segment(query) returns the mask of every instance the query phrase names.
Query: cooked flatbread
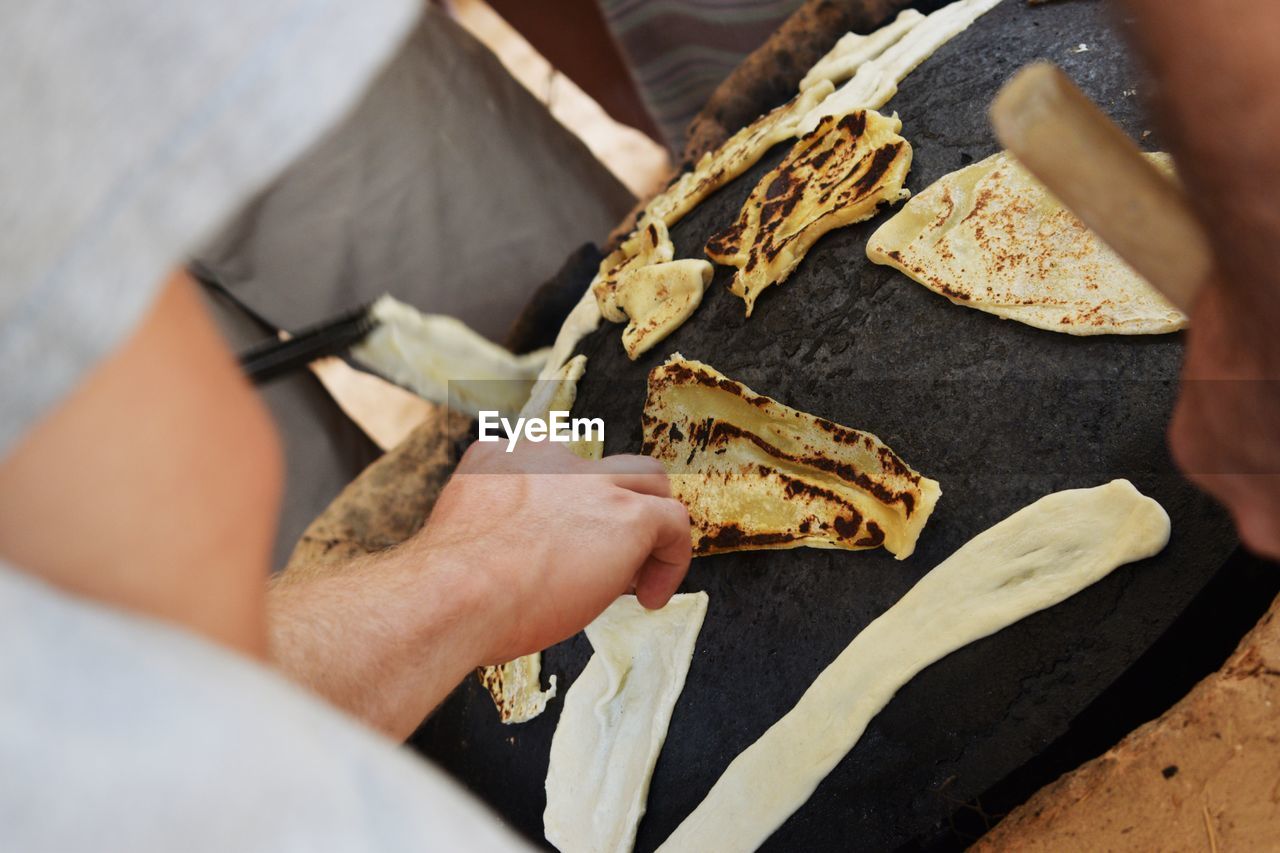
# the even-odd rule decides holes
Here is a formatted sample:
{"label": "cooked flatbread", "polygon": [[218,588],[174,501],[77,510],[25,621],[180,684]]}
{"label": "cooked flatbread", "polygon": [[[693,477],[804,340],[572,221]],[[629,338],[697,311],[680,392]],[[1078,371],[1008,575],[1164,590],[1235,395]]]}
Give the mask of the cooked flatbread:
{"label": "cooked flatbread", "polygon": [[817,240],[829,231],[871,218],[882,203],[894,203],[910,195],[903,187],[912,159],[912,147],[899,133],[901,121],[872,111],[859,110],[841,118],[827,117],[815,132],[798,141],[784,160],[761,179],[748,198],[734,224],[707,241],[706,254],[717,263],[738,267],[729,290],[744,300],[749,318],[755,302],[763,290],[786,279]]}
{"label": "cooked flatbread", "polygon": [[674,257],[674,248],[667,227],[661,219],[646,216],[639,223],[636,230],[616,249],[602,260],[598,272],[589,289],[594,296],[602,316],[612,322],[622,322],[628,319],[627,314],[618,303],[616,293],[619,278],[626,273],[651,265],[671,262]]}
{"label": "cooked flatbread", "polygon": [[382,296],[370,309],[379,324],[363,341],[352,348],[352,355],[388,379],[433,402],[443,403],[474,416],[482,410],[496,410],[508,415],[518,412],[550,354],[546,349],[523,355],[516,355],[478,334],[455,317],[425,314],[389,296]]}
{"label": "cooked flatbread", "polygon": [[629,853],[634,845],[638,823],[646,809],[649,784],[677,699],[682,691],[708,603],[706,592],[676,595],[660,610],[648,611],[632,596],[622,596],[584,630],[595,652],[567,693],[551,745],[547,776],[544,829],[547,840],[565,853]]}
{"label": "cooked flatbread", "polygon": [[612,252],[601,261],[596,275],[579,301],[569,313],[559,331],[538,379],[546,381],[556,380],[561,369],[569,360],[578,344],[584,337],[597,329],[605,308],[609,309],[613,322],[622,322],[626,316],[609,306],[614,306],[613,293],[619,276],[628,270],[651,264],[669,262],[674,258],[674,249],[665,224],[659,219],[643,217],[635,231]]}
{"label": "cooked flatbread", "polygon": [[[506,724],[524,723],[540,715],[557,692],[556,675],[550,676],[548,690],[541,690],[541,655],[540,651],[500,665],[481,666],[477,672],[480,681],[490,693],[498,710],[500,721]],[[566,362],[552,379],[538,381],[519,416],[546,418],[551,411],[571,411],[576,400],[577,383],[585,372],[587,356],[579,355]],[[597,440],[580,440],[569,444],[567,449],[584,459],[601,459],[604,442]]]}
{"label": "cooked flatbread", "polygon": [[848,33],[836,42],[834,47],[813,66],[800,83],[800,91],[807,90],[823,80],[838,84],[852,77],[862,64],[877,57],[898,41],[917,24],[925,19],[924,15],[913,9],[907,9],[900,12],[893,22],[867,35]]}
{"label": "cooked flatbread", "polygon": [[545,709],[547,702],[557,694],[556,675],[550,675],[548,690],[544,691],[540,687],[541,653],[534,653],[500,665],[480,667],[477,672],[480,682],[489,692],[498,711],[500,721],[505,724],[514,724],[526,722],[540,715]]}
{"label": "cooked flatbread", "polygon": [[672,226],[704,199],[749,169],[773,146],[795,136],[797,123],[835,90],[828,81],[820,81],[787,103],[765,114],[732,136],[716,149],[703,155],[692,170],[685,173],[667,189],[655,196],[645,208],[646,214]]}
{"label": "cooked flatbread", "polygon": [[[872,261],[893,266],[923,285],[954,302],[1043,329],[1075,335],[1167,333],[1184,327],[1188,319],[1168,302],[1067,209],[1007,153],[999,153],[941,178],[911,201],[871,236],[866,252]],[[1154,165],[1172,175],[1172,162],[1165,154],[1148,154]]]}
{"label": "cooked flatbread", "polygon": [[629,321],[622,335],[623,345],[630,359],[635,360],[680,327],[697,308],[713,274],[713,266],[705,260],[683,259],[625,270],[615,278],[605,300],[600,301],[601,311],[605,318],[616,322]]}
{"label": "cooked flatbread", "polygon": [[958,0],[919,20],[882,52],[859,63],[852,79],[826,98],[797,124],[797,135],[806,134],[816,129],[821,120],[828,116],[840,117],[858,109],[879,109],[894,96],[901,81],[939,48],[970,26],[972,22],[998,4],[1001,0]]}
{"label": "cooked flatbread", "polygon": [[1063,600],[1103,578],[1118,566],[1157,554],[1168,541],[1171,522],[1159,503],[1140,494],[1126,479],[1098,487],[1050,494],[977,535],[924,577],[891,608],[865,628],[817,678],[792,709],[731,763],[703,801],[661,846],[661,851],[754,851],[809,798],[818,785],[859,740],[871,719],[920,671],[958,649]]}
{"label": "cooked flatbread", "polygon": [[883,546],[900,560],[909,556],[940,495],[940,484],[919,474],[875,436],[788,407],[720,374],[708,365],[676,355],[650,372],[643,414],[643,453],[661,460],[670,475],[673,493],[689,511],[694,554],[705,555],[743,550],[809,547],[861,550]]}

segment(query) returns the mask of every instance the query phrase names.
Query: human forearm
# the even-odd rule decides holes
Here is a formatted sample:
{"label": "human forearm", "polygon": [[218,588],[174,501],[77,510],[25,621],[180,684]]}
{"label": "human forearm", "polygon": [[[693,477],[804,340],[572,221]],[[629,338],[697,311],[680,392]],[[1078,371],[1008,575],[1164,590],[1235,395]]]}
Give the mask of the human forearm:
{"label": "human forearm", "polygon": [[470,449],[436,503],[424,528],[394,549],[340,565],[294,568],[273,582],[268,602],[272,654],[282,672],[394,738],[405,738],[474,666],[510,660],[545,648],[576,633],[622,593],[632,588],[645,606],[662,607],[682,580],[691,555],[688,514],[670,495],[666,474],[654,459],[620,456],[590,463],[555,445],[520,445],[510,455],[492,443]]}
{"label": "human forearm", "polygon": [[403,548],[365,557],[336,571],[282,576],[273,581],[267,598],[271,655],[276,665],[295,681],[395,739],[404,739],[488,653],[482,631],[488,592],[482,588],[484,574],[466,572],[446,556],[430,559]]}

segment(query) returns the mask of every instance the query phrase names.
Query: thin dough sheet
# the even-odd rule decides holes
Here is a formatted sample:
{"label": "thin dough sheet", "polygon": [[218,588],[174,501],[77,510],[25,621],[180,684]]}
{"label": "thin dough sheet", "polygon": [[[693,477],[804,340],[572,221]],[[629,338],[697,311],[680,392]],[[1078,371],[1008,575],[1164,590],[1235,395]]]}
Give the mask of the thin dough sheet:
{"label": "thin dough sheet", "polygon": [[623,596],[585,629],[595,653],[567,692],[559,723],[553,736],[546,784],[547,804],[544,816],[545,837],[563,853],[626,853],[633,848],[639,822],[645,811],[650,780],[677,700],[682,690],[709,602],[706,592],[675,595],[662,610],[648,611],[632,596]]}

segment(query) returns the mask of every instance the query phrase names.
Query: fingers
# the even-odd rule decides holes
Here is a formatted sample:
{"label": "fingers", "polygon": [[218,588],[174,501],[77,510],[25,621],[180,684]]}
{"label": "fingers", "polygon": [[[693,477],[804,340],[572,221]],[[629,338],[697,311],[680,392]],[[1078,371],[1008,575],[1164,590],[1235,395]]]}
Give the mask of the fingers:
{"label": "fingers", "polygon": [[683,567],[678,567],[662,562],[650,557],[642,568],[634,588],[634,592],[640,604],[647,609],[654,610],[664,607],[679,588],[686,573],[688,564]]}
{"label": "fingers", "polygon": [[642,494],[666,499],[671,496],[670,481],[661,463],[651,458],[637,455],[615,455],[603,459],[596,463],[596,470],[607,475],[614,484],[622,488]]}
{"label": "fingers", "polygon": [[687,512],[683,506],[674,499],[650,499],[649,510],[653,538],[649,556],[642,565],[634,583],[638,601],[649,610],[663,607],[680,585],[688,569],[691,558],[690,526]]}

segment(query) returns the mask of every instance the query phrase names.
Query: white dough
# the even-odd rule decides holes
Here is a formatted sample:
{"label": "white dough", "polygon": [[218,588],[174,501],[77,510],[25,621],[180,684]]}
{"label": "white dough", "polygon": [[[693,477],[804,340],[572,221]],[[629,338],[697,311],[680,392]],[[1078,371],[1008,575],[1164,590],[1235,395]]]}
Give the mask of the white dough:
{"label": "white dough", "polygon": [[510,416],[519,411],[548,357],[548,349],[522,355],[515,355],[472,330],[458,319],[444,315],[425,314],[389,296],[382,296],[373,306],[372,315],[381,322],[363,341],[352,348],[353,356],[392,381],[433,402],[443,403],[474,416],[482,410],[495,410]]}
{"label": "white dough", "polygon": [[546,784],[547,804],[544,816],[545,838],[565,853],[603,853],[633,849],[638,824],[645,811],[650,780],[676,703],[682,690],[708,603],[706,592],[675,595],[663,609],[649,612],[632,596],[621,597],[585,629],[595,653],[565,696],[564,705],[552,742]]}
{"label": "white dough", "polygon": [[918,23],[926,18],[915,9],[906,9],[899,13],[893,22],[867,35],[848,33],[839,40],[834,47],[813,66],[800,83],[800,90],[805,91],[825,79],[837,84],[851,77],[862,64],[881,55],[886,49],[897,42]]}
{"label": "white dough", "polygon": [[818,785],[858,741],[869,722],[915,674],[954,651],[1071,596],[1110,573],[1117,566],[1154,555],[1164,548],[1171,530],[1168,516],[1157,502],[1140,494],[1128,480],[1115,480],[1101,487],[1056,492],[1036,501],[973,538],[921,580],[891,608],[865,628],[817,678],[793,709],[731,763],[706,797],[659,849],[666,851],[748,851],[756,849],[809,798]]}
{"label": "white dough", "polygon": [[958,0],[927,16],[913,26],[898,40],[876,57],[862,62],[851,79],[811,110],[799,123],[796,137],[812,132],[824,117],[845,115],[859,109],[879,109],[896,94],[898,85],[905,77],[938,49],[967,28],[972,22],[998,4],[1001,0]]}
{"label": "white dough", "polygon": [[593,290],[589,286],[586,291],[564,321],[538,378],[542,380],[555,379],[559,370],[569,360],[580,341],[599,326],[602,316]]}

